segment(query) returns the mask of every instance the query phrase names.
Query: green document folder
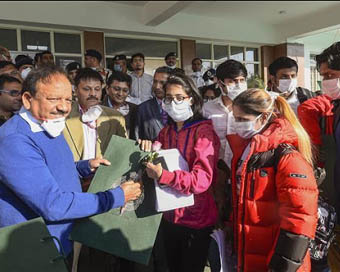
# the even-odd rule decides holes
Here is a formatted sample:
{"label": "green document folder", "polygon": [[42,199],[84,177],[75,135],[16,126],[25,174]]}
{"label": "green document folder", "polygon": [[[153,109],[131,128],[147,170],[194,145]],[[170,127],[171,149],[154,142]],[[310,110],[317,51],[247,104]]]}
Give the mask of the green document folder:
{"label": "green document folder", "polygon": [[[155,190],[153,181],[143,174],[144,194],[143,201],[133,210],[125,210],[122,215],[119,208],[110,211],[106,213],[79,220],[74,226],[70,238],[83,244],[132,261],[144,264],[148,264],[161,220],[162,214],[156,212],[155,205]],[[96,172],[88,191],[94,193],[106,190],[120,185],[123,177],[128,177],[132,171],[137,173],[143,169],[140,162],[148,153],[141,151],[139,145],[134,141],[113,135],[104,156],[107,159],[111,162],[111,166],[100,166]]]}
{"label": "green document folder", "polygon": [[29,221],[6,227],[0,228],[0,271],[7,272],[66,272],[68,271],[64,262],[64,258],[59,253],[53,239],[50,234],[42,218],[40,217]]}

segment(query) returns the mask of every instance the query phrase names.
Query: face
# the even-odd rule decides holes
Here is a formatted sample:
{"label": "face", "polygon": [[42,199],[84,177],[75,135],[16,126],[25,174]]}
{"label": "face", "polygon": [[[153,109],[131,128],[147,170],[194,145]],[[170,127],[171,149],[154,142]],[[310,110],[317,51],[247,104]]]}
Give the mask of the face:
{"label": "face", "polygon": [[198,60],[195,60],[192,64],[192,68],[193,72],[197,72],[201,71],[202,67],[202,65],[201,61],[197,59]]}
{"label": "face", "polygon": [[144,64],[144,59],[140,57],[135,57],[132,62],[131,65],[133,69],[133,70],[137,71],[139,70],[143,70],[144,68],[145,62]]}
{"label": "face", "polygon": [[68,77],[72,84],[74,85],[74,80],[77,74],[77,70],[72,70],[68,72]]}
{"label": "face", "polygon": [[288,68],[280,69],[277,71],[276,76],[272,76],[272,82],[273,82],[275,87],[279,86],[279,80],[282,79],[293,79],[297,78],[297,72],[296,67],[291,67],[293,68]]}
{"label": "face", "polygon": [[242,122],[253,121],[257,118],[258,118],[255,124],[254,129],[257,130],[261,128],[266,122],[267,118],[269,117],[270,113],[264,113],[259,117],[255,115],[245,113],[241,108],[235,105],[233,105],[232,108],[234,117],[236,122]]}
{"label": "face", "polygon": [[114,64],[119,65],[122,67],[122,72],[125,73],[127,72],[127,65],[126,60],[116,60],[115,59]]}
{"label": "face", "polygon": [[[186,101],[186,100],[190,99],[190,98],[181,85],[173,84],[166,86],[165,98],[168,99],[166,98],[172,99],[176,98],[178,100],[182,100]],[[191,100],[190,105],[192,105],[192,101]]]}
{"label": "face", "polygon": [[66,76],[57,74],[51,77],[51,81],[45,84],[41,82],[38,82],[36,87],[37,91],[34,97],[28,92],[25,92],[22,97],[24,107],[30,111],[33,116],[37,119],[42,121],[47,120],[55,119],[63,117],[67,117],[71,110],[72,98],[72,88],[70,83]]}
{"label": "face", "polygon": [[86,68],[90,68],[93,67],[93,57],[89,56],[85,56],[85,66]]}
{"label": "face", "polygon": [[119,105],[123,104],[125,101],[130,92],[130,89],[127,82],[120,82],[116,80],[113,80],[112,84],[107,88],[107,92],[110,98],[110,99],[114,104]]}
{"label": "face", "polygon": [[153,81],[152,90],[154,95],[159,99],[163,99],[165,95],[165,91],[163,87],[167,80],[169,76],[167,73],[155,73]]}
{"label": "face", "polygon": [[228,91],[226,87],[226,86],[230,86],[238,84],[244,83],[246,82],[246,78],[245,77],[241,75],[241,76],[236,77],[232,79],[233,78],[225,78],[223,82],[224,84],[224,85],[219,82],[219,86],[222,88],[225,93],[228,93]]}
{"label": "face", "polygon": [[[22,106],[21,93],[20,94],[15,96],[11,96],[11,94],[3,92],[0,92],[0,110],[6,112],[12,112],[12,113],[19,110]],[[16,82],[12,82],[10,83],[8,82],[4,84],[3,90],[8,91],[12,91],[12,90],[21,92],[22,88],[22,85]]]}
{"label": "face", "polygon": [[16,78],[20,81],[22,82],[23,81],[19,72],[15,66],[11,64],[4,67],[5,68],[0,69],[0,75],[3,74],[7,74]]}
{"label": "face", "polygon": [[26,65],[22,65],[19,69],[19,71],[20,73],[27,68],[29,68],[33,69],[33,65],[29,64],[24,64]]}
{"label": "face", "polygon": [[41,58],[41,63],[46,65],[47,64],[54,64],[54,59],[52,54],[44,54]]}
{"label": "face", "polygon": [[328,63],[324,62],[326,63],[321,63],[320,68],[319,74],[323,77],[323,80],[327,80],[331,79],[340,78],[340,72],[339,70],[335,70],[331,69],[328,67]]}
{"label": "face", "polygon": [[100,81],[98,80],[91,79],[89,80],[80,80],[80,82],[77,87],[76,85],[75,91],[79,104],[80,105],[82,109],[86,110],[93,106],[97,105],[100,103],[102,94],[102,85]]}
{"label": "face", "polygon": [[168,66],[172,66],[176,65],[176,57],[175,56],[172,56],[168,57],[165,61]]}
{"label": "face", "polygon": [[213,90],[210,89],[206,91],[203,97],[204,101],[206,102],[210,100],[214,100],[216,98],[215,94]]}

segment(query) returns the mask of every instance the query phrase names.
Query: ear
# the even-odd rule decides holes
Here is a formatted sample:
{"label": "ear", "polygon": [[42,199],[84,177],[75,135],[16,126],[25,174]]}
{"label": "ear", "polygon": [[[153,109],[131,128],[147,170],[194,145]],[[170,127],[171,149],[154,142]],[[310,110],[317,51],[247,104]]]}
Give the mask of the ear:
{"label": "ear", "polygon": [[24,92],[22,96],[22,99],[23,107],[24,105],[25,109],[30,110],[31,106],[31,101],[33,97],[32,96],[29,92]]}

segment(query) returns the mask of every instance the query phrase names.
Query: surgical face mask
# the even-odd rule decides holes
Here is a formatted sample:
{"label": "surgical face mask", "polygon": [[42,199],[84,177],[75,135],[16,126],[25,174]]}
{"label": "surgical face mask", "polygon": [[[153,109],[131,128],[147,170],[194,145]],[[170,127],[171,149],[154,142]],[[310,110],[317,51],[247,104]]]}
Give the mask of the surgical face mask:
{"label": "surgical face mask", "polygon": [[283,94],[289,94],[293,92],[297,87],[297,78],[293,78],[295,79],[281,79],[279,80],[279,84],[278,88],[282,95]]}
{"label": "surgical face mask", "polygon": [[209,79],[208,81],[205,81],[205,85],[207,86],[215,83],[215,82]]}
{"label": "surgical face mask", "polygon": [[247,90],[247,83],[245,82],[240,83],[231,85],[227,85],[222,82],[222,84],[227,90],[227,95],[222,89],[221,92],[223,96],[227,96],[232,100],[234,100],[238,95]]}
{"label": "surgical face mask", "polygon": [[169,68],[172,69],[176,68],[176,64],[171,66],[168,65]]}
{"label": "surgical face mask", "polygon": [[180,122],[185,121],[192,117],[194,115],[193,114],[190,103],[191,99],[191,97],[189,100],[185,100],[180,104],[176,104],[174,100],[169,104],[164,104],[166,103],[162,102],[162,106],[163,110],[167,112],[170,117],[176,122]]}
{"label": "surgical face mask", "polygon": [[60,135],[63,130],[64,130],[65,126],[65,117],[61,117],[61,118],[49,120],[44,121],[41,123],[41,127],[52,137],[54,138]]}
{"label": "surgical face mask", "polygon": [[25,80],[27,76],[32,69],[29,67],[25,68],[23,71],[22,69],[21,76],[24,80]]}
{"label": "surgical face mask", "polygon": [[122,72],[122,68],[121,65],[117,64],[114,64],[114,68],[113,66],[114,71]]}
{"label": "surgical face mask", "polygon": [[332,98],[332,100],[340,98],[340,78],[334,78],[336,79],[323,80],[322,83],[322,92],[331,98]]}
{"label": "surgical face mask", "polygon": [[81,115],[81,121],[85,123],[95,121],[98,119],[101,114],[103,110],[102,109],[99,105],[95,105],[95,106],[90,107],[86,112]]}

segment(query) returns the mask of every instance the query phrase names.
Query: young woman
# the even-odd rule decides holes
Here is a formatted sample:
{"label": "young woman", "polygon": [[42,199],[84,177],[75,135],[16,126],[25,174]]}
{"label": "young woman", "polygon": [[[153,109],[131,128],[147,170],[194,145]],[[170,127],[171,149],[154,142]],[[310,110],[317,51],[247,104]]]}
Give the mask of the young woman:
{"label": "young woman", "polygon": [[221,92],[219,88],[216,88],[216,84],[212,84],[210,85],[201,87],[200,89],[201,95],[202,93],[203,102],[205,103],[207,102],[215,99],[221,95]]}
{"label": "young woman", "polygon": [[234,155],[232,162],[233,217],[234,235],[234,244],[238,257],[238,271],[252,272],[265,271],[310,271],[310,259],[308,251],[309,241],[315,234],[317,219],[317,203],[318,191],[312,168],[312,156],[310,139],[284,98],[280,97],[271,97],[266,91],[258,89],[249,89],[233,99],[232,124],[235,134],[227,136],[230,145]]}
{"label": "young woman", "polygon": [[[168,149],[177,148],[188,163],[190,171],[179,171],[170,172],[162,168],[160,164],[148,163],[146,171],[149,177],[157,180],[161,184],[167,185],[184,194],[194,194],[194,205],[189,207],[181,208],[164,213],[161,227],[164,234],[164,243],[167,262],[170,272],[202,272],[206,263],[210,241],[210,236],[217,219],[217,209],[210,189],[214,180],[220,145],[219,139],[214,130],[211,120],[204,119],[201,114],[202,100],[201,95],[190,78],[180,73],[169,77],[164,87],[166,92],[162,107],[168,114],[170,118],[170,124],[162,129],[157,139],[162,145],[162,149]],[[145,141],[141,143],[143,150],[150,150],[150,142]]]}

